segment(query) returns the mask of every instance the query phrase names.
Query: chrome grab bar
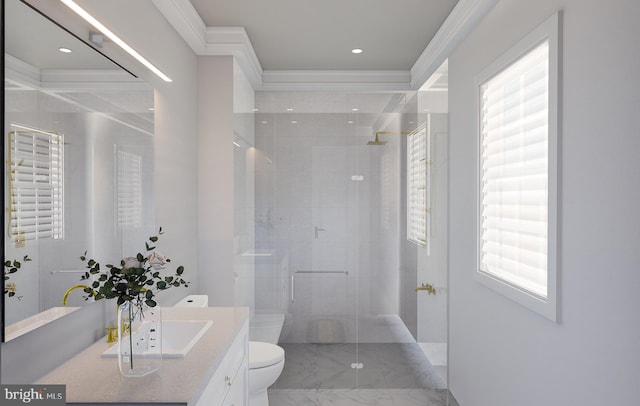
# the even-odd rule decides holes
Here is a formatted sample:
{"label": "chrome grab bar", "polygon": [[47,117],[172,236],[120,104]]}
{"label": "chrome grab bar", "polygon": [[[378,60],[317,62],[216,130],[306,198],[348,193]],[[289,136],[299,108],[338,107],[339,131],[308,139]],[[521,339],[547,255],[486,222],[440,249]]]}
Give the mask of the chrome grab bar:
{"label": "chrome grab bar", "polygon": [[291,303],[295,303],[295,276],[298,274],[343,274],[346,276],[350,275],[348,271],[315,271],[300,270],[293,272],[291,275]]}

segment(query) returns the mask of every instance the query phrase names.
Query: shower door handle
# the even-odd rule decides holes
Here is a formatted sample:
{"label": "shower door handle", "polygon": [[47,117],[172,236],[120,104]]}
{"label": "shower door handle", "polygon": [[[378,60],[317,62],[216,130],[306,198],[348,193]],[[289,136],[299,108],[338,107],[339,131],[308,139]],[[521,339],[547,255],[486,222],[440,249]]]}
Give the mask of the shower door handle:
{"label": "shower door handle", "polygon": [[325,229],[324,228],[320,228],[316,226],[315,225],[314,230],[315,239],[318,239],[319,237],[319,232],[321,231],[325,231]]}

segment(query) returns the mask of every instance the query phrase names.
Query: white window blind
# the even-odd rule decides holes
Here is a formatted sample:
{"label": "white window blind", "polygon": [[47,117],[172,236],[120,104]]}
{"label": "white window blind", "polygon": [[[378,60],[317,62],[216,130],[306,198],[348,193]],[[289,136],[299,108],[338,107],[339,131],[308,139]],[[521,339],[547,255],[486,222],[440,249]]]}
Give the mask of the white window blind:
{"label": "white window blind", "polygon": [[548,191],[549,61],[549,42],[545,41],[525,54],[516,61],[480,86],[480,131],[481,135],[480,154],[480,233],[479,266],[481,271],[540,297],[547,298]]}
{"label": "white window blind", "polygon": [[119,226],[123,228],[137,228],[141,226],[142,220],[142,158],[137,155],[121,151],[118,151],[117,160],[118,173],[117,174],[117,213]]}
{"label": "white window blind", "polygon": [[10,166],[9,189],[10,235],[16,242],[23,241],[45,239],[63,239],[64,219],[63,197],[64,193],[64,136],[60,134],[12,125],[20,130],[10,131],[9,136],[9,158]]}
{"label": "white window blind", "polygon": [[421,246],[426,246],[427,242],[427,233],[429,217],[429,210],[428,206],[429,192],[428,176],[429,164],[429,149],[427,131],[426,127],[419,130],[408,135],[407,142],[407,239]]}

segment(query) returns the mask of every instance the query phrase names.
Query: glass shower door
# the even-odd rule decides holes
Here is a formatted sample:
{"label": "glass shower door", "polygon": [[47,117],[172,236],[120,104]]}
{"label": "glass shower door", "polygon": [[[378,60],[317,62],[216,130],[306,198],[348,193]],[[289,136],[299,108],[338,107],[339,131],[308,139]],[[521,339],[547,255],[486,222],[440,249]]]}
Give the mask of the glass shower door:
{"label": "glass shower door", "polygon": [[343,137],[332,137],[332,139],[322,139],[322,143],[327,145],[312,145],[311,150],[311,221],[312,225],[311,236],[311,269],[299,270],[298,276],[310,285],[311,291],[310,315],[307,321],[307,343],[344,343],[352,340],[347,338],[352,334],[353,329],[350,325],[348,300],[349,294],[349,271],[348,260],[350,240],[357,240],[357,236],[348,236],[348,222],[349,218],[348,207],[348,152],[345,147]]}
{"label": "glass shower door", "polygon": [[357,264],[353,257],[353,246],[358,243],[358,229],[353,222],[353,212],[358,208],[353,202],[353,149],[348,146],[354,143],[355,126],[348,124],[347,114],[317,112],[306,114],[281,114],[277,121],[275,148],[279,153],[275,195],[276,209],[276,232],[277,250],[289,252],[290,292],[289,320],[280,341],[287,355],[287,365],[275,387],[286,389],[340,389],[353,388],[356,364],[357,307],[354,300],[357,295]]}
{"label": "glass shower door", "polygon": [[[269,392],[274,401],[296,395],[295,404],[340,402],[346,396],[361,404],[400,404],[417,396],[430,400],[436,387],[434,372],[400,315],[408,297],[416,299],[416,275],[414,271],[408,296],[402,289],[403,255],[402,246],[406,240],[402,227],[407,217],[403,207],[405,133],[416,127],[415,102],[408,102],[414,95],[379,93],[358,94],[301,92],[293,93],[265,92],[256,96],[259,102],[255,121],[257,153],[256,174],[256,247],[269,249],[269,257],[257,257],[255,273],[255,313],[284,313],[285,320],[279,342],[287,355],[284,370]],[[370,144],[377,132],[382,142]]]}

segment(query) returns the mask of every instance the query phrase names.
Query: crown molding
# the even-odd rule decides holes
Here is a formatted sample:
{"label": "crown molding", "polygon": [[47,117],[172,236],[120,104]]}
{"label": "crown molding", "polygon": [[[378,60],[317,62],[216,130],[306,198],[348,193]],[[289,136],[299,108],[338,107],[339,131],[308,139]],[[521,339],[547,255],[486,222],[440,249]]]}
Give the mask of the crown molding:
{"label": "crown molding", "polygon": [[206,27],[205,39],[206,45],[204,51],[199,55],[229,55],[234,56],[250,82],[254,88],[261,87],[263,70],[246,31],[244,27]]}
{"label": "crown molding", "polygon": [[120,70],[110,70],[41,70],[41,75],[40,88],[52,91],[62,92],[73,91],[107,90],[112,91],[148,91],[153,89],[149,84],[139,79],[133,77],[127,72]]}
{"label": "crown molding", "polygon": [[322,90],[341,91],[405,91],[410,90],[410,72],[402,70],[267,70],[263,72],[261,90],[285,91],[285,90],[308,91]]}
{"label": "crown molding", "polygon": [[189,0],[153,0],[153,3],[196,54],[200,56],[231,56],[235,57],[239,65],[254,88],[260,88],[262,83],[262,68],[244,27],[206,27],[201,18]]}
{"label": "crown molding", "polygon": [[164,16],[167,21],[175,28],[178,33],[193,50],[197,55],[201,55],[206,48],[206,26],[197,12],[189,0],[153,0],[153,3]]}
{"label": "crown molding", "polygon": [[141,80],[133,77],[127,72],[120,70],[101,70],[71,69],[67,70],[49,69],[40,69],[10,55],[5,55],[6,79],[17,85],[21,88],[64,92],[69,91],[108,90],[148,91],[151,87]]}
{"label": "crown molding", "polygon": [[438,68],[488,13],[498,0],[459,0],[454,8],[415,63],[411,69],[411,88],[418,90],[426,81]]}
{"label": "crown molding", "polygon": [[317,91],[357,92],[394,92],[413,91],[409,83],[404,84],[386,83],[320,83],[316,82],[312,83],[287,82],[277,83],[263,83],[262,86],[254,90],[269,91],[306,91],[310,92]]}
{"label": "crown molding", "polygon": [[244,27],[207,27],[189,0],[152,0],[154,4],[197,55],[234,56],[255,90],[342,90],[365,91],[397,91],[418,90],[429,77],[442,63],[499,0],[460,0],[412,67],[409,71],[378,71],[364,70],[342,71],[307,71],[285,70],[279,71],[263,70]]}
{"label": "crown molding", "polygon": [[12,83],[30,88],[39,88],[41,84],[41,74],[40,69],[8,54],[5,54],[5,79],[11,81]]}

